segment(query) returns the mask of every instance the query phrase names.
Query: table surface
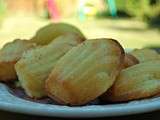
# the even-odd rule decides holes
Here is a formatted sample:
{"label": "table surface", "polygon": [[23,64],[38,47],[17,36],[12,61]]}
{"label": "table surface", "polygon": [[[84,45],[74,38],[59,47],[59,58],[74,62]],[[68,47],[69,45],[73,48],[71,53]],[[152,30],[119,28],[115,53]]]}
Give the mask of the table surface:
{"label": "table surface", "polygon": [[[116,117],[96,118],[91,118],[89,119],[96,120],[160,120],[160,111],[156,111],[152,112],[143,114],[135,115],[126,116]],[[34,116],[21,114],[8,112],[4,111],[0,111],[0,120],[65,120],[61,118],[45,117]]]}

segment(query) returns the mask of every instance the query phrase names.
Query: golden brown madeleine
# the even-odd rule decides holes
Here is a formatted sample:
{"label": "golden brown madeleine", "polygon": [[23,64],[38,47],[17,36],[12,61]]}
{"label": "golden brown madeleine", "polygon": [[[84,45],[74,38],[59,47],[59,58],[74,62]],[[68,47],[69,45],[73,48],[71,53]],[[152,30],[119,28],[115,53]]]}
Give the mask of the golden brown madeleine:
{"label": "golden brown madeleine", "polygon": [[140,99],[150,97],[160,93],[160,61],[158,60],[153,60],[155,61],[151,61],[138,64],[123,70],[121,72],[119,76],[114,84],[110,90],[104,95],[102,97],[103,100],[108,100],[118,102],[123,101],[127,101],[136,99]]}
{"label": "golden brown madeleine", "polygon": [[44,96],[45,95],[44,88],[44,82],[47,78],[49,74],[54,67],[56,62],[69,50],[73,47],[82,42],[82,39],[76,35],[74,34],[65,34],[65,35],[58,37],[52,42],[49,44],[45,46],[40,47],[27,52],[27,53],[24,54],[22,58],[15,66],[18,77],[21,84],[28,96],[35,98],[39,98]]}
{"label": "golden brown madeleine", "polygon": [[131,54],[136,57],[139,61],[140,62],[144,62],[154,60],[160,60],[160,56],[155,50],[149,49],[137,49],[133,50],[130,54]]}
{"label": "golden brown madeleine", "polygon": [[152,97],[160,97],[160,92],[154,96]]}
{"label": "golden brown madeleine", "polygon": [[124,63],[123,67],[126,68],[130,67],[139,63],[139,62],[137,58],[130,54],[126,53],[125,56]]}
{"label": "golden brown madeleine", "polygon": [[8,81],[15,80],[17,78],[16,73],[14,67],[15,63],[19,60],[24,52],[30,49],[35,47],[36,46],[35,44],[30,42],[26,40],[21,40],[17,39],[12,42],[5,44],[3,48],[0,51],[0,81]]}
{"label": "golden brown madeleine", "polygon": [[31,37],[31,41],[36,43],[40,45],[45,45],[49,43],[57,37],[62,35],[65,34],[70,33],[77,34],[77,36],[79,36],[85,40],[86,39],[85,37],[79,29],[72,25],[65,23],[52,23],[50,24],[45,26],[38,30],[36,34],[32,39]]}
{"label": "golden brown madeleine", "polygon": [[124,51],[120,44],[116,41],[112,39],[109,39],[104,38],[100,39],[88,40],[83,43],[72,49],[63,57],[58,61],[46,82],[45,85],[46,90],[49,96],[61,104],[74,105],[82,105],[87,103],[95,99],[102,94],[107,91],[107,89],[111,87],[121,68],[122,62],[123,64],[124,55]]}

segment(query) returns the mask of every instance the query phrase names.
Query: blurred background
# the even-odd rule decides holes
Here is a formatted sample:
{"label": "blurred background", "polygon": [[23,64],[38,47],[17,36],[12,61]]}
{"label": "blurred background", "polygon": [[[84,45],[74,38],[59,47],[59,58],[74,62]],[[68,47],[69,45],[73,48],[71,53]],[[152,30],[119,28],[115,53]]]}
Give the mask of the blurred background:
{"label": "blurred background", "polygon": [[89,38],[97,38],[106,37],[113,38],[119,40],[122,45],[127,48],[131,48],[154,47],[160,46],[160,0],[0,0],[0,47],[6,43],[6,42],[11,41],[16,38],[28,39],[32,37],[39,28],[51,22],[63,22],[70,23],[76,26]]}

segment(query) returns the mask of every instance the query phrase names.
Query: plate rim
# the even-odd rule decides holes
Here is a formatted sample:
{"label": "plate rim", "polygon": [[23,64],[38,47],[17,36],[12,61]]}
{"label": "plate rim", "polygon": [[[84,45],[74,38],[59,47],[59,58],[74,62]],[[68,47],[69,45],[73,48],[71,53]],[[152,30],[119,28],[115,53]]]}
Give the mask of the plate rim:
{"label": "plate rim", "polygon": [[[4,89],[1,91],[0,92],[0,97],[4,97],[2,96],[2,92],[6,91],[5,92],[3,95],[8,95],[18,101],[22,102],[24,104],[18,105],[20,104],[15,104],[0,100],[0,109],[3,110],[17,113],[21,113],[25,114],[42,116],[68,118],[89,118],[102,117],[121,116],[134,114],[143,113],[149,112],[157,110],[160,110],[160,99],[156,98],[148,99],[152,101],[145,102],[143,102],[148,100],[133,101],[128,103],[113,104],[105,105],[94,105],[75,107],[63,106],[57,105],[45,104],[37,103],[22,99],[15,96],[10,93],[9,92],[7,86],[2,83],[0,83],[0,89]],[[34,107],[32,106],[27,106],[30,105],[35,105]]]}

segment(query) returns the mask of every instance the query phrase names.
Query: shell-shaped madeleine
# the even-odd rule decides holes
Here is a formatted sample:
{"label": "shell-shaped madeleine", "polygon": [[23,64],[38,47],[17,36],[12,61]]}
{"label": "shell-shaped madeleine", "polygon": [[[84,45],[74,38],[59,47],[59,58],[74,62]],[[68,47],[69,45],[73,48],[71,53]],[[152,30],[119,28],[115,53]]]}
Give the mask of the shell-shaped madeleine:
{"label": "shell-shaped madeleine", "polygon": [[160,93],[160,61],[158,60],[154,60],[156,61],[151,61],[138,64],[123,70],[121,72],[119,76],[116,81],[112,87],[106,94],[101,97],[103,100],[118,101],[127,101],[136,99],[140,99],[150,97]]}
{"label": "shell-shaped madeleine", "polygon": [[130,67],[139,63],[138,59],[132,55],[127,53],[126,52],[125,57],[123,67],[126,68]]}
{"label": "shell-shaped madeleine", "polygon": [[76,35],[74,34],[65,34],[65,35],[58,37],[52,42],[49,44],[45,46],[40,47],[27,52],[27,53],[24,54],[22,58],[15,66],[18,77],[21,84],[28,96],[35,98],[39,98],[45,96],[44,86],[44,82],[47,78],[49,74],[54,67],[56,62],[67,52],[73,47],[82,42],[82,39]]}
{"label": "shell-shaped madeleine", "polygon": [[111,87],[122,66],[123,61],[124,57],[124,51],[120,44],[116,41],[112,39],[108,39],[102,38],[104,39],[100,39],[88,40],[83,43],[72,49],[64,56],[58,61],[53,70],[46,81],[45,85],[46,91],[51,98],[52,98],[61,104],[74,105],[82,105],[87,103],[96,98],[102,94],[107,91],[107,89]]}
{"label": "shell-shaped madeleine", "polygon": [[31,42],[27,40],[23,40],[17,39],[4,45],[2,49],[0,51],[0,81],[11,81],[17,79],[16,72],[14,67],[15,63],[19,60],[24,52],[32,48],[35,48],[36,46],[36,44],[35,43],[31,43]]}
{"label": "shell-shaped madeleine", "polygon": [[143,48],[145,49],[137,49],[133,50],[130,54],[136,57],[139,61],[140,62],[145,62],[153,60],[160,60],[160,54],[154,50],[150,49],[149,49]]}
{"label": "shell-shaped madeleine", "polygon": [[46,45],[53,41],[53,39],[54,41],[56,37],[66,34],[77,34],[75,35],[82,37],[80,38],[85,40],[86,39],[82,32],[75,26],[71,25],[72,24],[62,23],[52,23],[50,24],[49,24],[41,28],[37,31],[35,37],[34,35],[32,39],[31,37],[31,41],[38,44],[39,45]]}

